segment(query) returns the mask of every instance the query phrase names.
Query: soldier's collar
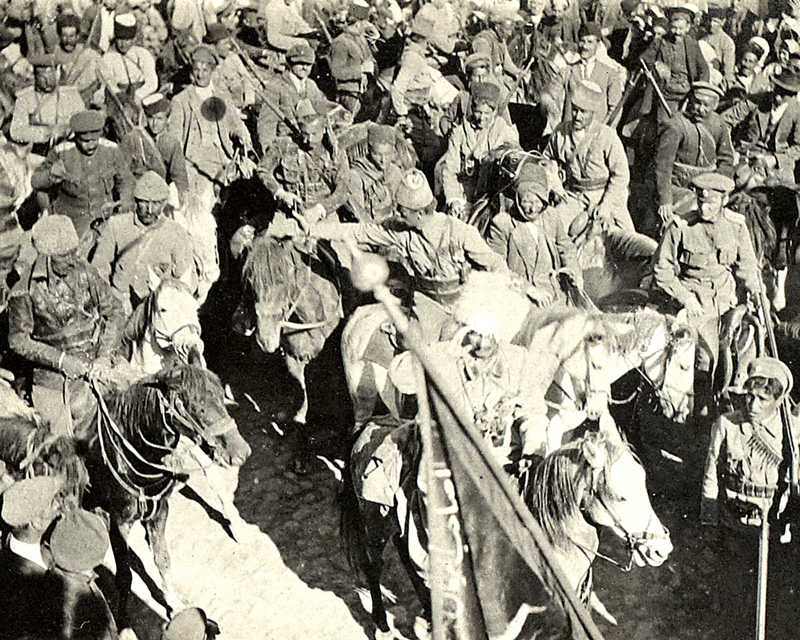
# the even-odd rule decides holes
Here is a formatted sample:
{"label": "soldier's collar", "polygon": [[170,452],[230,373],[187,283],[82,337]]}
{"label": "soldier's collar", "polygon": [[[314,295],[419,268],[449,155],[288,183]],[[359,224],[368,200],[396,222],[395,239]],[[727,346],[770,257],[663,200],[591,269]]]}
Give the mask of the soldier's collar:
{"label": "soldier's collar", "polygon": [[492,357],[486,359],[476,358],[469,354],[465,348],[462,360],[462,366],[465,376],[468,381],[474,380],[480,377],[487,377],[502,378],[506,371],[506,367],[504,359],[501,354],[501,350],[499,347],[497,351]]}
{"label": "soldier's collar", "polygon": [[31,269],[31,279],[49,279],[50,273],[48,257],[43,255],[38,255]]}

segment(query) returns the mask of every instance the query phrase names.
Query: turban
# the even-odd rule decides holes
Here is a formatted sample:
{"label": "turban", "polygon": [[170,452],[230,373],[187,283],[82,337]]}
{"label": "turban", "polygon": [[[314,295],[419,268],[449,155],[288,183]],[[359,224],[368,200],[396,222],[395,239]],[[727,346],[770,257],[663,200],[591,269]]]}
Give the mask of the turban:
{"label": "turban", "polygon": [[571,101],[573,105],[585,110],[591,110],[595,111],[605,102],[605,98],[601,89],[596,83],[589,81],[582,81],[576,88],[571,98]]}

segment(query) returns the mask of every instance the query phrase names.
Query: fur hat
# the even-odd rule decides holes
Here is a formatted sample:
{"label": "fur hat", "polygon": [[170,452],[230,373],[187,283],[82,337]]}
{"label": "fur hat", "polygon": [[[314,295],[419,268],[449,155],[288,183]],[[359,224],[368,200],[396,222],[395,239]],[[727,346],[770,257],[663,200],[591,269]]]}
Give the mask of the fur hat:
{"label": "fur hat", "polygon": [[90,570],[101,564],[110,544],[108,531],[103,520],[97,515],[81,509],[76,509],[67,513],[57,522],[49,541],[50,551],[57,566],[64,570],[72,572],[80,572]]}
{"label": "fur hat", "polygon": [[544,200],[548,199],[549,193],[549,183],[546,170],[541,166],[531,162],[523,164],[517,180],[516,191],[518,195],[532,190]]}
{"label": "fur hat", "polygon": [[100,134],[103,130],[105,123],[105,117],[100,111],[94,110],[85,110],[73,115],[70,120],[70,127],[73,132],[77,134],[84,133],[96,133]]}
{"label": "fur hat", "polygon": [[578,32],[578,38],[581,38],[585,36],[595,36],[602,39],[602,32],[601,27],[598,23],[594,22],[588,22],[581,25]]}
{"label": "fur hat", "polygon": [[79,247],[79,240],[71,218],[63,215],[49,215],[41,218],[32,226],[31,233],[34,246],[40,255],[63,255]]}
{"label": "fur hat", "polygon": [[130,13],[124,13],[116,16],[114,23],[114,35],[115,39],[126,40],[134,39],[137,32],[137,24],[136,17]]}
{"label": "fur hat", "polygon": [[418,210],[424,209],[431,205],[434,201],[434,197],[427,179],[423,173],[417,169],[411,169],[405,175],[399,185],[395,194],[395,200],[398,206],[402,206],[409,209]]}
{"label": "fur hat", "polygon": [[367,135],[368,139],[368,144],[372,146],[380,144],[388,144],[394,146],[397,138],[395,129],[393,127],[382,125],[374,125],[369,127]]}
{"label": "fur hat", "polygon": [[214,23],[208,26],[205,38],[205,41],[211,44],[215,44],[231,37],[231,32],[223,23]]}
{"label": "fur hat", "polygon": [[81,28],[81,23],[80,18],[74,14],[70,14],[62,13],[57,17],[56,21],[57,29],[59,32],[65,28],[70,27],[74,28],[80,32]]}
{"label": "fur hat", "polygon": [[170,196],[170,189],[166,182],[159,174],[151,170],[145,173],[137,180],[133,194],[135,199],[139,200],[155,202],[160,202],[168,200]]}
{"label": "fur hat", "polygon": [[500,87],[496,84],[492,82],[480,82],[470,86],[470,93],[473,105],[483,104],[484,103],[488,104],[494,108],[498,106],[500,95]]}
{"label": "fur hat", "polygon": [[1,517],[10,527],[21,527],[29,524],[36,519],[46,515],[50,510],[62,484],[60,480],[51,476],[44,476],[24,479],[16,482],[2,494],[2,508]]}
{"label": "fur hat", "polygon": [[596,111],[600,106],[604,104],[604,97],[601,88],[595,83],[584,79],[576,88],[572,95],[572,104],[582,109]]}

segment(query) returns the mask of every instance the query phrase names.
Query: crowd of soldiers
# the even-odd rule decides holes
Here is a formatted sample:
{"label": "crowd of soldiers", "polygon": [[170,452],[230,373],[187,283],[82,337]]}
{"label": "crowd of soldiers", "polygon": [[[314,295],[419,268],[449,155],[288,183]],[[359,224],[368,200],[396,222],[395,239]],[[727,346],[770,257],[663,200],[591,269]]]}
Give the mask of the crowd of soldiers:
{"label": "crowd of soldiers", "polygon": [[[481,382],[472,405],[484,408],[492,392],[517,396],[525,386],[523,362],[503,363],[517,352],[502,334],[502,324],[455,302],[470,269],[511,273],[535,304],[544,307],[572,304],[570,291],[583,290],[588,239],[600,232],[611,259],[646,266],[641,286],[665,312],[684,311],[699,337],[696,379],[697,415],[711,422],[710,378],[716,364],[721,316],[739,304],[755,305],[763,298],[762,257],[756,255],[744,216],[731,208],[765,185],[795,188],[800,152],[800,7],[796,2],[685,4],[609,0],[166,0],[10,0],[0,6],[0,302],[7,310],[9,351],[32,366],[29,399],[54,433],[77,434],[87,425],[89,382],[113,367],[128,316],[163,277],[180,279],[203,305],[212,289],[236,280],[228,245],[235,228],[245,223],[275,237],[313,236],[387,254],[405,267],[414,283],[413,310],[428,337],[438,337],[451,313],[471,331],[458,351],[466,383]],[[750,366],[745,412],[721,416],[714,426],[703,490],[703,519],[716,518],[719,497],[730,524],[757,525],[776,488],[782,447],[778,407],[793,385],[790,372],[776,359],[759,359]],[[7,571],[47,570],[37,544],[55,517],[49,510],[52,487],[39,482],[5,493],[2,516],[12,533],[4,551],[32,565]],[[49,538],[59,568],[58,546],[101,526],[84,513],[60,522]],[[520,164],[504,197],[497,199],[498,164],[522,148],[537,161]],[[202,631],[165,637],[214,637],[213,624],[193,609],[182,621]],[[86,575],[106,550],[100,539],[75,562]],[[76,622],[62,637],[81,637]],[[717,466],[727,482],[720,497]]]}

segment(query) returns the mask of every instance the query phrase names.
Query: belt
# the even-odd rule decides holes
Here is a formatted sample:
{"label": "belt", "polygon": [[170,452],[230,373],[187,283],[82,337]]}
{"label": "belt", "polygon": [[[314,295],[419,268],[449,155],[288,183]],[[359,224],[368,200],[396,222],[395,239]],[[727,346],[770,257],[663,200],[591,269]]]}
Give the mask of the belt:
{"label": "belt", "polygon": [[430,278],[417,275],[414,280],[415,289],[419,292],[442,304],[449,304],[455,301],[459,296],[463,287],[462,281],[460,277],[444,279]]}
{"label": "belt", "polygon": [[773,499],[777,487],[772,486],[760,485],[746,481],[736,476],[728,476],[726,475],[724,479],[725,488],[733,492],[749,498]]}
{"label": "belt", "polygon": [[573,191],[579,192],[597,190],[605,187],[608,183],[608,179],[589,179],[569,178],[567,184],[567,189]]}

